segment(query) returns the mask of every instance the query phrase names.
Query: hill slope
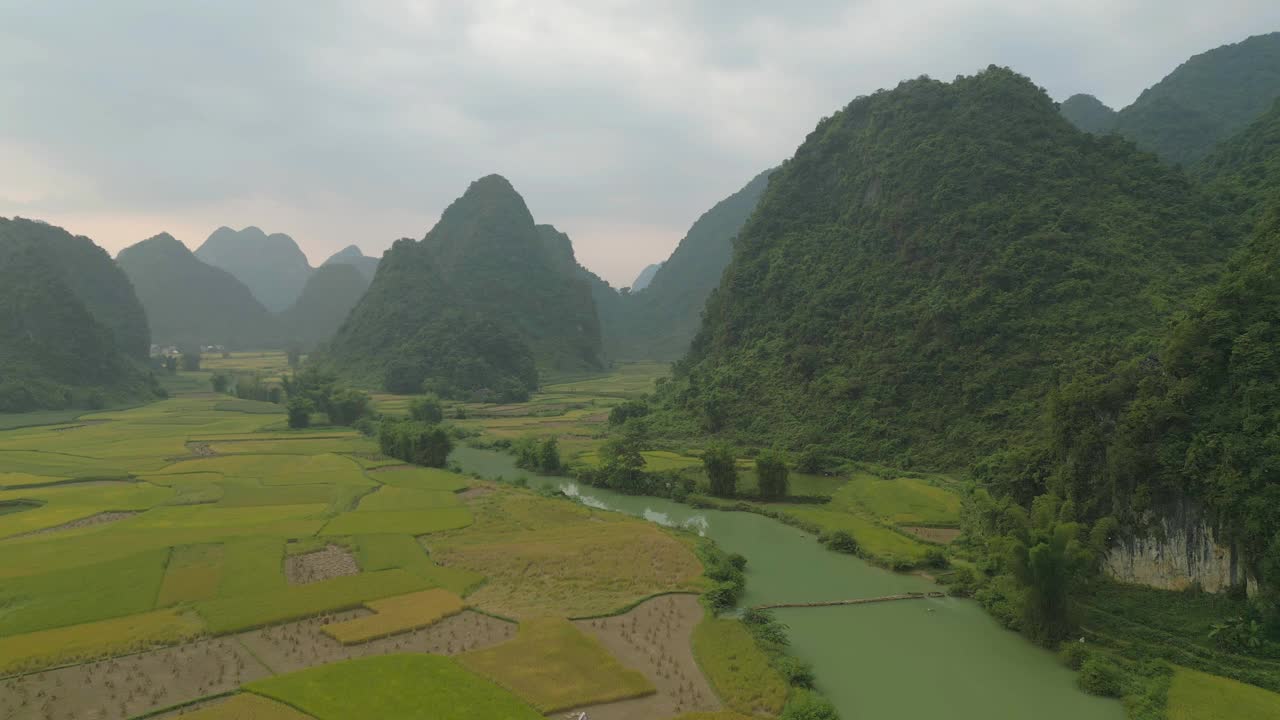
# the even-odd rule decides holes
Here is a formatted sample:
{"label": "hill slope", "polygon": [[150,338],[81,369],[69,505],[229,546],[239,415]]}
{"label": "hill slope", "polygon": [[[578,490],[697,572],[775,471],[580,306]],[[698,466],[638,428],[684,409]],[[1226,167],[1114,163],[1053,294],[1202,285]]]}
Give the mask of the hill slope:
{"label": "hill slope", "polygon": [[1005,69],[994,68],[949,84],[921,78],[855,101],[817,126],[791,160],[775,173],[755,214],[739,236],[732,261],[688,355],[664,390],[665,402],[710,428],[799,445],[830,444],[847,456],[955,467],[1019,437],[1040,412],[1040,401],[1057,380],[1146,344],[1194,283],[1209,275],[1226,249],[1204,218],[1203,202],[1184,177],[1121,141],[1081,133],[1060,116],[1053,101],[1026,79]]}
{"label": "hill slope", "polygon": [[250,289],[256,299],[270,311],[279,312],[290,306],[299,296],[311,271],[307,258],[290,236],[278,233],[267,235],[259,228],[251,226],[238,232],[226,227],[219,227],[195,253],[198,258],[208,264],[229,272]]}
{"label": "hill slope", "polygon": [[321,362],[346,376],[364,384],[381,387],[394,392],[413,393],[429,390],[448,396],[462,396],[505,401],[526,398],[538,381],[533,353],[503,316],[493,317],[468,306],[446,281],[426,245],[406,238],[396,242],[384,255],[375,279],[339,329]]}
{"label": "hill slope", "polygon": [[626,329],[630,339],[625,354],[631,358],[646,360],[674,360],[684,354],[702,322],[702,310],[733,255],[733,240],[751,216],[769,184],[770,169],[754,177],[740,190],[714,205],[695,221],[645,289],[631,295]]}
{"label": "hill slope", "polygon": [[1106,133],[1112,131],[1116,123],[1116,111],[1106,105],[1092,95],[1084,94],[1075,94],[1060,104],[1060,112],[1076,127],[1087,132],[1096,133]]}
{"label": "hill slope", "polygon": [[365,256],[358,246],[350,245],[331,256],[323,263],[322,267],[335,264],[345,264],[357,267],[366,278],[371,282],[379,263],[379,258]]}
{"label": "hill slope", "polygon": [[446,209],[438,223],[425,237],[421,244],[431,253],[438,268],[465,304],[490,317],[506,317],[532,350],[539,365],[546,369],[570,371],[602,367],[602,351],[599,323],[589,287],[580,276],[548,253],[545,242],[521,196],[504,177],[492,174],[472,183],[466,192]]}
{"label": "hill slope", "polygon": [[1220,144],[1211,155],[1193,168],[1194,175],[1205,181],[1231,212],[1250,222],[1259,218],[1266,203],[1276,198],[1280,190],[1280,98],[1267,112],[1243,130]]}
{"label": "hill slope", "polygon": [[1116,115],[1115,131],[1134,141],[1140,148],[1154,152],[1169,162],[1190,164],[1206,156],[1215,146],[1263,114],[1280,95],[1280,32],[1249,37],[1242,42],[1223,46],[1192,57],[1155,85],[1143,92],[1136,101]]}
{"label": "hill slope", "polygon": [[153,339],[158,343],[189,344],[218,344],[243,348],[281,345],[275,319],[253,296],[247,287],[228,272],[202,262],[185,246],[166,232],[122,250],[117,260],[128,275],[147,314]]}
{"label": "hill slope", "polygon": [[321,266],[310,277],[296,303],[279,316],[284,335],[309,347],[329,340],[346,319],[351,310],[359,302],[371,281],[354,265],[339,262]]}
{"label": "hill slope", "polygon": [[29,220],[0,218],[0,413],[75,406],[94,406],[153,397],[152,381],[135,358],[140,343],[145,358],[147,342],[145,319],[140,329],[141,308],[127,280],[105,252],[83,237],[73,236],[56,227]]}

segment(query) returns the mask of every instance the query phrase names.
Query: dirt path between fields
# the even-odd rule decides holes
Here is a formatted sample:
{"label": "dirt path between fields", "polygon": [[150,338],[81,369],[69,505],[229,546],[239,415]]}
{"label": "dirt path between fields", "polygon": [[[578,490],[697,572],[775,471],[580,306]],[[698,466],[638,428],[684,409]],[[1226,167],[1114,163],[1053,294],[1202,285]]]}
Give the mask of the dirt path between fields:
{"label": "dirt path between fields", "polygon": [[59,525],[32,531],[12,536],[8,539],[41,535],[68,530],[77,529],[116,522],[130,518],[141,513],[135,511],[113,511],[100,513]]}
{"label": "dirt path between fields", "polygon": [[901,529],[927,541],[942,544],[948,544],[955,540],[961,533],[960,529],[948,528],[938,528],[918,526],[901,526]]}
{"label": "dirt path between fields", "polygon": [[704,611],[696,595],[663,595],[645,602],[626,614],[609,618],[575,621],[579,628],[594,635],[625,666],[642,672],[657,689],[656,695],[578,708],[571,713],[561,712],[549,714],[548,718],[563,718],[583,711],[593,720],[648,720],[674,717],[687,712],[718,710],[721,704],[693,657],[691,638],[694,627],[703,619]]}

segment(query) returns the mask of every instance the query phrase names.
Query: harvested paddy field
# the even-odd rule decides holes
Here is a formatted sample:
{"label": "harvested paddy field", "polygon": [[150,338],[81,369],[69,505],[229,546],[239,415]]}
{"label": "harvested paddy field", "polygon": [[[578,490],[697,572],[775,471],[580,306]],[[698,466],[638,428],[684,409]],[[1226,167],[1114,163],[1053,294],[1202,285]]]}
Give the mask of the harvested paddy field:
{"label": "harvested paddy field", "polygon": [[296,554],[287,556],[285,562],[285,576],[289,583],[295,585],[302,585],[331,579],[344,576],[357,575],[360,570],[352,553],[346,548],[329,543],[324,549],[311,552]]}
{"label": "harvested paddy field", "polygon": [[622,701],[576,708],[599,720],[642,720],[671,717],[687,712],[707,712],[719,709],[721,704],[694,658],[691,641],[694,630],[703,619],[704,611],[696,595],[679,594],[661,596],[644,602],[625,614],[611,617],[574,621],[577,626],[597,639],[626,666],[640,671],[656,690],[653,694]]}

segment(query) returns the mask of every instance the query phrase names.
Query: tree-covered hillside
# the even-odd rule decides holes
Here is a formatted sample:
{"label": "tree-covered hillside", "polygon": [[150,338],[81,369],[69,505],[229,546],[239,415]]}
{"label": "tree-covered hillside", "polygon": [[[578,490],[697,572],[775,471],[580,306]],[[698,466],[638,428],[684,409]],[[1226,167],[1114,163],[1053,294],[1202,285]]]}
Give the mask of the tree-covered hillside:
{"label": "tree-covered hillside", "polygon": [[283,334],[290,340],[299,342],[308,347],[312,347],[317,343],[328,341],[333,336],[369,286],[370,281],[357,266],[341,262],[324,265],[314,271],[294,305],[280,315]]}
{"label": "tree-covered hillside", "polygon": [[256,299],[271,312],[279,312],[291,306],[299,296],[312,270],[306,257],[291,237],[280,233],[266,234],[259,228],[250,225],[239,232],[223,226],[214,231],[195,253],[201,261],[230,273],[250,289]]}
{"label": "tree-covered hillside", "polygon": [[1184,176],[1123,140],[1080,133],[1058,113],[1055,103],[1023,76],[995,67],[949,84],[923,78],[856,100],[817,126],[791,160],[772,176],[768,190],[736,243],[735,256],[707,307],[702,329],[663,395],[666,404],[710,430],[794,446],[827,445],[850,457],[954,467],[1025,437],[1041,412],[1043,398],[1062,378],[1105,365],[1148,345],[1195,285],[1211,274],[1228,248],[1207,220],[1204,201]]}
{"label": "tree-covered hillside", "polygon": [[1280,32],[1251,37],[1239,43],[1226,45],[1192,57],[1155,85],[1145,91],[1129,106],[1121,110],[1116,117],[1115,131],[1135,141],[1140,148],[1154,152],[1169,162],[1189,165],[1209,154],[1217,143],[1228,138],[1264,113],[1280,95]]}
{"label": "tree-covered hillside", "polygon": [[113,403],[154,397],[153,381],[135,356],[140,335],[145,344],[145,327],[137,329],[138,303],[128,283],[107,254],[84,237],[74,237],[57,228],[29,220],[0,218],[0,413],[67,407],[100,407]]}
{"label": "tree-covered hillside", "polygon": [[492,316],[468,305],[445,278],[425,244],[402,238],[385,253],[375,279],[339,329],[320,362],[361,384],[407,393],[433,391],[448,396],[461,396],[495,400],[514,400],[525,398],[539,383],[533,353],[502,315]]}
{"label": "tree-covered hillside", "polygon": [[1280,98],[1267,112],[1239,133],[1220,144],[1210,156],[1193,168],[1194,174],[1208,185],[1229,211],[1248,222],[1257,221],[1266,203],[1277,198],[1280,191]]}
{"label": "tree-covered hillside", "polygon": [[158,343],[189,344],[219,344],[237,348],[279,346],[281,339],[276,320],[253,296],[247,287],[228,272],[202,262],[183,244],[165,232],[121,251],[116,260],[128,275],[147,314],[153,339]]}
{"label": "tree-covered hillside", "polygon": [[676,360],[685,353],[700,324],[702,311],[708,297],[717,286],[733,252],[733,240],[750,217],[766,188],[771,169],[753,178],[746,186],[719,202],[695,221],[668,260],[661,264],[648,285],[642,290],[612,298],[597,298],[606,335],[606,349],[612,357],[633,360]]}
{"label": "tree-covered hillside", "polygon": [[600,369],[603,361],[599,322],[589,286],[579,275],[550,254],[523,199],[505,178],[491,174],[472,183],[466,192],[446,209],[438,223],[422,241],[454,292],[465,305],[491,317],[505,317],[533,351],[539,366],[553,370]]}
{"label": "tree-covered hillside", "polygon": [[1117,112],[1092,95],[1084,94],[1075,94],[1060,104],[1060,112],[1074,125],[1084,131],[1094,133],[1106,133],[1111,131],[1115,128]]}
{"label": "tree-covered hillside", "polygon": [[360,248],[354,245],[350,245],[330,256],[321,267],[336,264],[345,264],[357,267],[366,278],[371,282],[379,263],[379,258],[364,255]]}
{"label": "tree-covered hillside", "polygon": [[46,223],[18,218],[11,220],[0,219],[9,230],[43,246],[62,273],[65,281],[72,292],[94,316],[95,320],[108,328],[114,335],[116,347],[135,359],[145,360],[149,354],[150,338],[146,315],[127,276],[112,260],[109,254],[86,237],[72,235],[63,229]]}

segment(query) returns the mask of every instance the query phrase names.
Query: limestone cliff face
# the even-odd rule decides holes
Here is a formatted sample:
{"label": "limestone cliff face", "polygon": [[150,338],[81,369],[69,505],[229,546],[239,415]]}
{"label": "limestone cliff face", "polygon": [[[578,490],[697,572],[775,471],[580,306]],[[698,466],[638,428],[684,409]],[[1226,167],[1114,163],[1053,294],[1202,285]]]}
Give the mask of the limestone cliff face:
{"label": "limestone cliff face", "polygon": [[1248,575],[1243,561],[1235,547],[1221,540],[1199,508],[1189,503],[1180,503],[1164,511],[1149,526],[1153,528],[1149,533],[1121,540],[1108,554],[1105,563],[1106,572],[1116,580],[1170,590],[1182,590],[1198,582],[1205,591],[1220,592],[1247,580],[1250,593],[1255,590],[1255,580]]}

